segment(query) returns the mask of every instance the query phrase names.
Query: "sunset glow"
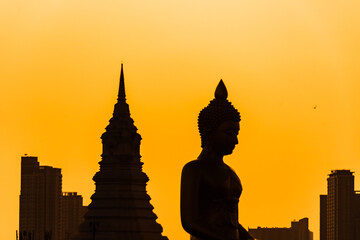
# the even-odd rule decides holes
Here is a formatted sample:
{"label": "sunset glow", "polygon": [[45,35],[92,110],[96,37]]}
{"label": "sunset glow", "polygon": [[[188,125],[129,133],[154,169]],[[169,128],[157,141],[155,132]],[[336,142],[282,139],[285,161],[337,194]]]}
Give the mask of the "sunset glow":
{"label": "sunset glow", "polygon": [[3,166],[0,170],[0,185],[3,193],[0,199],[1,225],[0,239],[14,239],[19,221],[20,161],[24,154],[39,157],[40,164],[61,168],[63,177],[63,191],[79,192],[87,205],[94,190],[93,176],[99,169],[102,147],[100,136],[104,132],[112,113],[117,96],[121,62],[124,66],[126,93],[131,115],[142,138],[141,151],[144,172],[150,177],[147,188],[155,212],[166,236],[171,240],[188,239],[188,235],[182,228],[180,221],[180,176],[182,167],[189,161],[196,159],[201,150],[197,124],[198,112],[213,99],[216,85],[222,78],[229,92],[228,98],[241,114],[239,144],[225,160],[239,175],[244,189],[240,201],[239,219],[244,227],[289,227],[292,220],[308,217],[315,240],[319,239],[319,194],[326,194],[327,175],[334,169],[349,169],[355,172],[355,188],[360,190],[360,28],[359,1],[286,0],[164,1],[77,0],[44,0],[28,1],[1,1],[0,16],[0,79],[0,114],[0,158]]}

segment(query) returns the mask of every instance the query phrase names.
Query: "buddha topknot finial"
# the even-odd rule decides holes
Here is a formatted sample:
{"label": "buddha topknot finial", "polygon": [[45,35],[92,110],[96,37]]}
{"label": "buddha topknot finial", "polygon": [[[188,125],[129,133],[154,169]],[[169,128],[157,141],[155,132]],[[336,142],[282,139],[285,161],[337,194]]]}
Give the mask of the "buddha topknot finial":
{"label": "buddha topknot finial", "polygon": [[218,99],[223,99],[223,100],[227,99],[228,94],[227,91],[226,87],[222,79],[221,79],[215,91],[215,98]]}
{"label": "buddha topknot finial", "polygon": [[239,122],[241,119],[240,114],[227,99],[228,94],[224,83],[221,79],[215,91],[215,99],[211,100],[207,107],[201,110],[198,117],[198,126],[200,134],[202,147],[204,147],[206,143],[220,125],[222,123],[226,121],[235,121]]}

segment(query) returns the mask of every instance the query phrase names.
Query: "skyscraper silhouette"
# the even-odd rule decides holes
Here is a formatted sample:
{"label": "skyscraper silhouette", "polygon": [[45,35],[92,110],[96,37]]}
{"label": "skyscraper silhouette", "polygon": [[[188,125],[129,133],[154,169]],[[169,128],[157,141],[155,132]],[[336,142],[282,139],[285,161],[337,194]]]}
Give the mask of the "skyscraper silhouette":
{"label": "skyscraper silhouette", "polygon": [[137,132],[137,128],[133,125],[133,120],[130,116],[129,107],[126,102],[124,81],[123,66],[121,65],[120,83],[118,95],[118,100],[114,108],[113,116],[102,137],[103,148],[102,159],[100,163],[100,170],[95,175],[93,179],[96,185],[95,193],[91,196],[92,202],[88,207],[88,211],[85,215],[85,222],[80,225],[79,233],[75,239],[80,240],[91,240],[95,239],[110,240],[166,240],[167,238],[162,235],[162,226],[156,222],[156,216],[153,212],[153,207],[149,202],[150,198],[146,192],[146,184],[149,180],[146,174],[142,170],[143,163],[140,160],[140,143],[141,137]]}
{"label": "skyscraper silhouette", "polygon": [[21,183],[20,206],[20,211],[19,234],[20,240],[62,240],[61,219],[62,178],[61,169],[47,166],[40,166],[37,157],[27,156],[23,156],[21,159]]}
{"label": "skyscraper silhouette", "polygon": [[354,178],[353,173],[349,170],[333,170],[327,179],[328,183],[328,195],[320,195],[320,240],[360,240],[360,195],[354,191]]}

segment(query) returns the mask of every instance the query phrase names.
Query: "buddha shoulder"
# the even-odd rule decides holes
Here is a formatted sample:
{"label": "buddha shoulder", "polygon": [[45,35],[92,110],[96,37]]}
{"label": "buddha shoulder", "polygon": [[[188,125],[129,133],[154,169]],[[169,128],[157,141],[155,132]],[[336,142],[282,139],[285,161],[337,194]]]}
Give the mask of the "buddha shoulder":
{"label": "buddha shoulder", "polygon": [[196,174],[194,173],[199,174],[197,173],[201,172],[201,166],[200,166],[201,164],[199,160],[194,160],[192,161],[191,161],[184,165],[183,169],[182,170],[183,174]]}

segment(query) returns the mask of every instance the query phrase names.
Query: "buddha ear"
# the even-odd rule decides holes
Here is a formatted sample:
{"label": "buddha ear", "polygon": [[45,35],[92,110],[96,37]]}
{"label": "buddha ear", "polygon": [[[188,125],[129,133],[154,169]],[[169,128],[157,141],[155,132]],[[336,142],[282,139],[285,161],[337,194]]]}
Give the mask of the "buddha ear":
{"label": "buddha ear", "polygon": [[204,156],[205,156],[211,153],[213,149],[213,143],[209,141],[207,141],[202,148],[202,153],[200,153]]}
{"label": "buddha ear", "polygon": [[204,149],[210,149],[214,147],[215,133],[213,132],[212,134],[208,136],[207,140],[204,144],[203,150]]}

